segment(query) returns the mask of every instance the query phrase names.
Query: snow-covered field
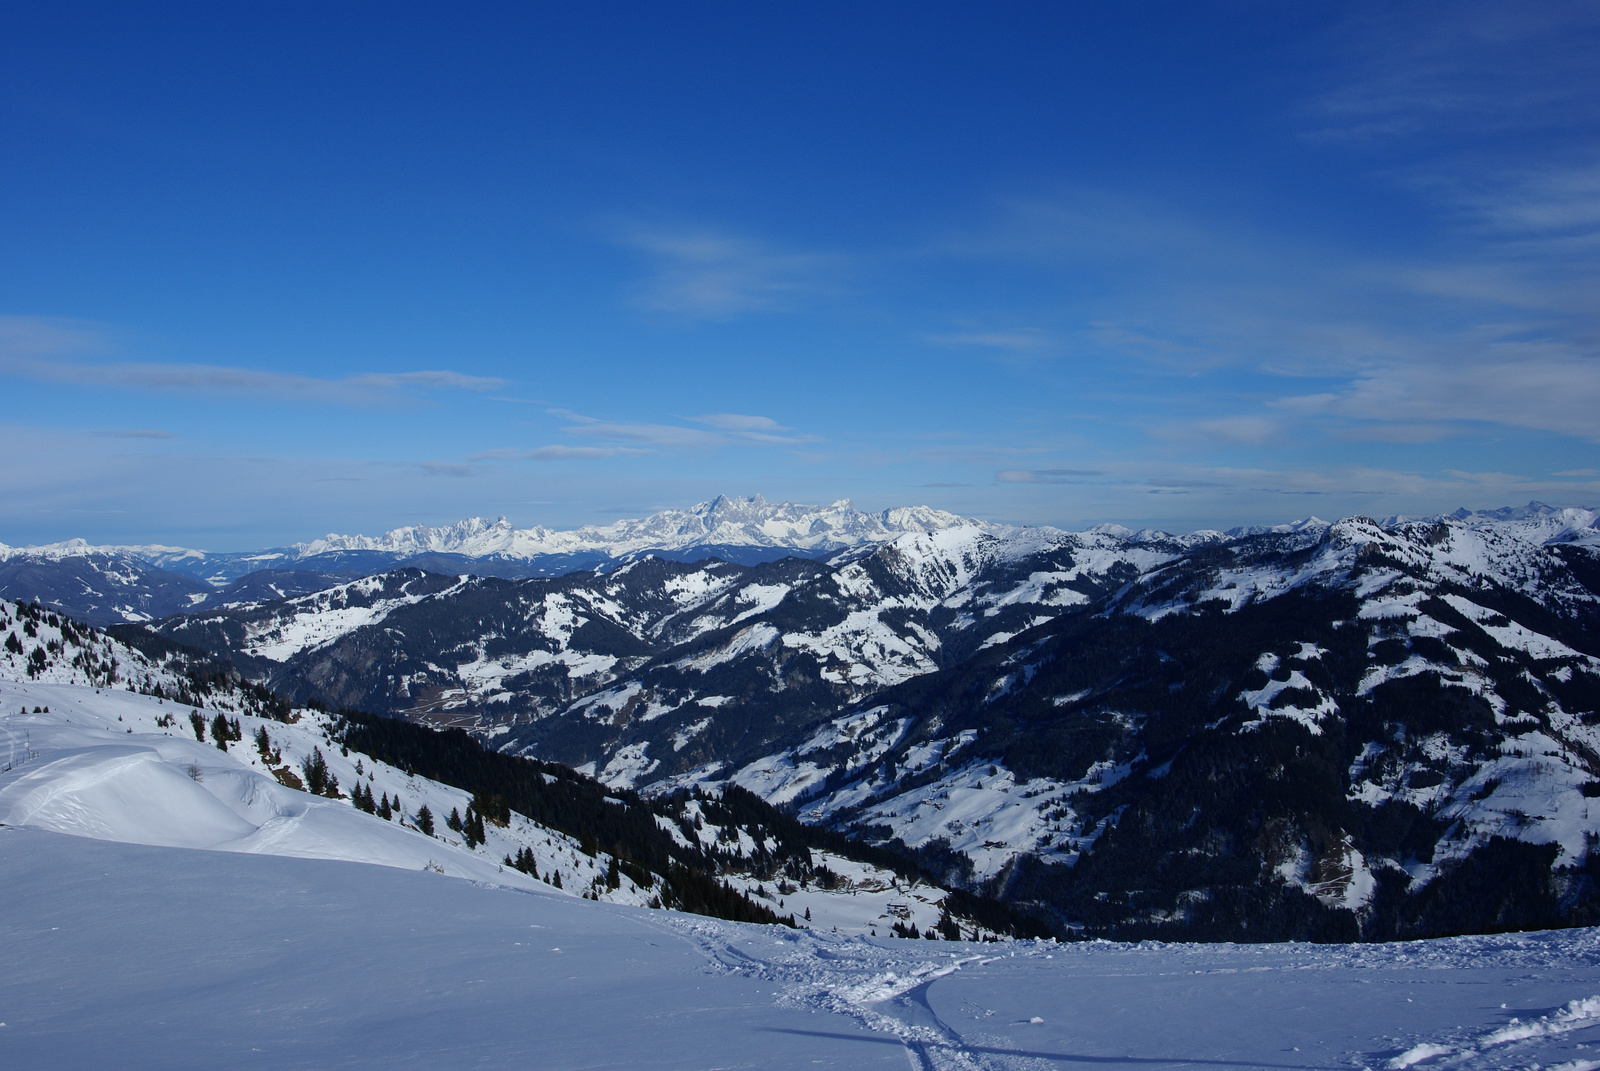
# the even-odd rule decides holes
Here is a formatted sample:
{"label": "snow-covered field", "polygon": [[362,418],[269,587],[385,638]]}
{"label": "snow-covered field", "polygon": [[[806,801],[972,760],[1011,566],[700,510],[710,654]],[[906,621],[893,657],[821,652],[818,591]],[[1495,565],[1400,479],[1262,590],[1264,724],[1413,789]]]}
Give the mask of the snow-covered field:
{"label": "snow-covered field", "polygon": [[10,1068],[540,1067],[1037,1069],[1096,1065],[1138,1068],[1535,1068],[1591,1071],[1600,1064],[1600,938],[1588,930],[1378,946],[974,945],[855,937],[727,923],[392,867],[117,843],[7,826],[0,829],[0,1065]]}

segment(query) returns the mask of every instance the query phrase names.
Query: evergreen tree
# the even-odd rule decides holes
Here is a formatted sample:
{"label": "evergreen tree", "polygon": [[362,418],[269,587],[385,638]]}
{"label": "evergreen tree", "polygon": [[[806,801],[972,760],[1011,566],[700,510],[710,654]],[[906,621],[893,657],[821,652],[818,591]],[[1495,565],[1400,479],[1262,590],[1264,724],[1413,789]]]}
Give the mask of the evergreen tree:
{"label": "evergreen tree", "polygon": [[231,736],[231,731],[226,719],[222,714],[218,713],[211,723],[211,733],[216,746],[221,750],[226,751],[229,740]]}
{"label": "evergreen tree", "polygon": [[434,822],[432,813],[427,805],[423,804],[417,813],[416,822],[418,829],[427,835],[432,836],[434,832]]}
{"label": "evergreen tree", "polygon": [[197,740],[203,742],[205,738],[205,721],[198,711],[192,711],[189,716],[189,719]]}
{"label": "evergreen tree", "polygon": [[302,764],[302,771],[308,791],[315,795],[323,795],[328,791],[330,777],[325,759],[319,748],[314,748],[312,755],[305,759]]}
{"label": "evergreen tree", "polygon": [[392,820],[393,812],[387,794],[384,794],[376,812],[378,816],[386,820]]}
{"label": "evergreen tree", "polygon": [[453,807],[451,812],[446,820],[446,824],[448,828],[459,833],[463,831],[463,824],[458,809]]}
{"label": "evergreen tree", "polygon": [[460,831],[468,848],[472,848],[486,841],[483,817],[469,806],[466,816],[462,823]]}

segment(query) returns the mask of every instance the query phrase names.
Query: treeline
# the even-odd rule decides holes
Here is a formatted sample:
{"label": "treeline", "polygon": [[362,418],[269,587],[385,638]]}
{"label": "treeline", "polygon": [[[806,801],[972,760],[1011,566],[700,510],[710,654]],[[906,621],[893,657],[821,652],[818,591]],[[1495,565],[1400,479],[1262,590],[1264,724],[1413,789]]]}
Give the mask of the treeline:
{"label": "treeline", "polygon": [[216,657],[198,648],[173,641],[138,623],[111,625],[104,631],[106,635],[143,654],[154,663],[183,675],[183,682],[168,696],[158,686],[153,693],[184,705],[204,705],[211,696],[234,694],[249,711],[276,720],[285,720],[290,712],[290,704],[265,686],[244,678],[231,662]]}
{"label": "treeline", "polygon": [[604,851],[618,860],[619,868],[640,885],[660,884],[662,905],[735,921],[795,925],[793,916],[781,916],[715,878],[716,863],[704,853],[680,844],[656,821],[656,812],[634,793],[617,793],[567,767],[490,751],[459,728],[440,731],[393,719],[345,709],[336,735],[343,745],[413,773],[472,792],[486,810],[505,807],[576,839],[585,855]]}
{"label": "treeline", "polygon": [[[892,871],[906,881],[937,882],[905,856],[852,839],[839,832],[806,825],[737,785],[726,785],[718,796],[697,789],[648,800],[631,791],[612,789],[565,766],[488,750],[462,729],[435,730],[411,722],[344,709],[337,735],[343,745],[405,770],[473,792],[476,813],[506,808],[575,838],[585,853],[608,852],[636,884],[648,887],[656,878],[665,890],[663,905],[736,921],[794,924],[793,916],[779,916],[768,907],[729,887],[718,875],[737,870],[767,881],[781,877],[833,887],[836,877],[824,866],[813,864],[813,849]],[[947,911],[997,933],[1038,937],[1048,933],[1040,924],[997,901],[957,891],[947,898]],[[736,839],[703,844],[691,813],[725,831],[742,830],[757,847],[741,855]],[[666,827],[679,826],[681,841]]]}

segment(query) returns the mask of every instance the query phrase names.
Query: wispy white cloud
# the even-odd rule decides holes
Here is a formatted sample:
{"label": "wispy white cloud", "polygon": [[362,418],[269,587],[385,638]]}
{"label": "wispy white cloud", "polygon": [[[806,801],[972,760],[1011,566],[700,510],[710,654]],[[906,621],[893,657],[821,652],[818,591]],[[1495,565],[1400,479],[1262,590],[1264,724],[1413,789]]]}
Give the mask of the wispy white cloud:
{"label": "wispy white cloud", "polygon": [[1057,349],[1059,344],[1055,337],[1048,332],[1034,328],[1014,328],[998,330],[978,330],[931,334],[926,336],[928,341],[940,346],[969,347],[1002,351],[1021,356],[1039,356]]}
{"label": "wispy white cloud", "polygon": [[84,352],[107,347],[105,332],[45,318],[10,316],[0,318],[0,375],[83,387],[131,389],[159,393],[200,393],[318,404],[380,406],[400,403],[420,392],[446,390],[489,392],[503,387],[505,380],[444,370],[366,373],[336,380],[232,366],[85,359]]}
{"label": "wispy white cloud", "polygon": [[1348,57],[1332,77],[1330,87],[1311,102],[1311,136],[1324,139],[1396,141],[1468,133],[1475,139],[1504,132],[1583,126],[1595,117],[1597,75],[1593,58],[1600,50],[1600,9],[1582,0],[1558,0],[1537,4],[1509,4],[1468,0],[1459,3],[1353,6],[1326,44]]}
{"label": "wispy white cloud", "polygon": [[838,256],[783,250],[758,241],[707,230],[673,230],[631,226],[620,233],[619,242],[645,256],[653,265],[653,274],[634,296],[636,307],[649,311],[709,320],[727,320],[746,313],[786,311],[803,299],[830,290],[841,270],[841,260]]}
{"label": "wispy white cloud", "polygon": [[548,412],[566,422],[561,431],[580,440],[582,444],[552,444],[531,448],[497,448],[475,454],[468,460],[511,461],[550,461],[595,460],[618,457],[662,455],[703,455],[737,444],[777,446],[814,442],[818,437],[800,433],[767,416],[724,413],[686,418],[692,425],[608,420],[565,409],[553,409]]}
{"label": "wispy white cloud", "polygon": [[996,473],[996,480],[1001,483],[1039,483],[1054,484],[1082,482],[1091,478],[1103,477],[1108,474],[1102,470],[1059,468],[1025,469],[1013,468],[1001,470]]}
{"label": "wispy white cloud", "polygon": [[441,477],[464,478],[478,475],[480,471],[477,467],[466,463],[429,460],[410,463],[413,467],[425,475]]}
{"label": "wispy white cloud", "polygon": [[821,441],[819,436],[801,433],[766,416],[723,413],[689,417],[690,421],[717,429],[732,440],[769,445],[797,445]]}
{"label": "wispy white cloud", "polygon": [[1286,431],[1281,420],[1252,414],[1238,414],[1213,418],[1189,420],[1158,426],[1152,432],[1158,438],[1235,445],[1259,446],[1282,439]]}
{"label": "wispy white cloud", "polygon": [[1504,355],[1472,355],[1378,366],[1364,371],[1338,391],[1284,397],[1275,404],[1282,409],[1344,417],[1390,426],[1433,425],[1468,422],[1527,428],[1600,442],[1600,355],[1576,355],[1552,346],[1532,344],[1508,348]]}
{"label": "wispy white cloud", "polygon": [[585,438],[676,450],[689,449],[715,449],[729,441],[725,435],[703,429],[657,423],[604,421],[597,420],[573,425],[563,429],[569,434]]}
{"label": "wispy white cloud", "polygon": [[619,446],[578,446],[554,444],[529,449],[511,448],[501,448],[484,451],[471,456],[470,460],[513,461],[531,460],[538,461],[591,460],[622,456],[648,454],[649,450]]}
{"label": "wispy white cloud", "polygon": [[399,373],[372,373],[334,380],[236,367],[189,364],[163,364],[128,362],[91,362],[61,358],[45,359],[0,355],[0,374],[47,382],[89,387],[113,387],[162,393],[183,392],[230,395],[307,403],[367,406],[389,405],[404,400],[410,388],[429,390],[452,389],[482,392],[496,390],[505,381],[436,370]]}
{"label": "wispy white cloud", "polygon": [[780,432],[792,430],[781,425],[775,420],[765,416],[723,413],[689,417],[690,420],[707,426],[735,432]]}
{"label": "wispy white cloud", "polygon": [[1576,502],[1575,496],[1600,495],[1600,480],[1523,475],[1514,472],[1453,470],[1431,473],[1355,465],[1332,465],[1317,467],[1227,466],[1148,460],[1117,460],[1097,469],[1009,469],[996,473],[997,483],[1011,486],[1018,495],[1071,496],[1076,503],[1092,503],[1123,521],[1149,513],[1137,503],[1156,497],[1179,496],[1191,502],[1179,511],[1191,517],[1210,514],[1227,527],[1255,515],[1287,520],[1271,503],[1282,500],[1311,499],[1323,502],[1315,511],[1329,517],[1359,512],[1443,512],[1456,507],[1539,498],[1559,502]]}
{"label": "wispy white cloud", "polygon": [[49,354],[99,352],[110,346],[109,334],[99,327],[61,318],[11,315],[0,315],[0,356],[37,356]]}

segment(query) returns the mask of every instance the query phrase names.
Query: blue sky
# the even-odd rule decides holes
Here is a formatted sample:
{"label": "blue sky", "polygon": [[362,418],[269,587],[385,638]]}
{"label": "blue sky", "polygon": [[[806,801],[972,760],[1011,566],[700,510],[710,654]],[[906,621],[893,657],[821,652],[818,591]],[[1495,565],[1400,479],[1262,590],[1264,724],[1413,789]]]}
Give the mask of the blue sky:
{"label": "blue sky", "polygon": [[788,5],[6,5],[0,18],[0,541],[172,542],[223,550],[481,514],[568,528],[728,494],[886,506],[923,503],[1004,522],[1192,527],[1524,503],[1600,504],[1600,9],[1593,4],[839,4]]}

